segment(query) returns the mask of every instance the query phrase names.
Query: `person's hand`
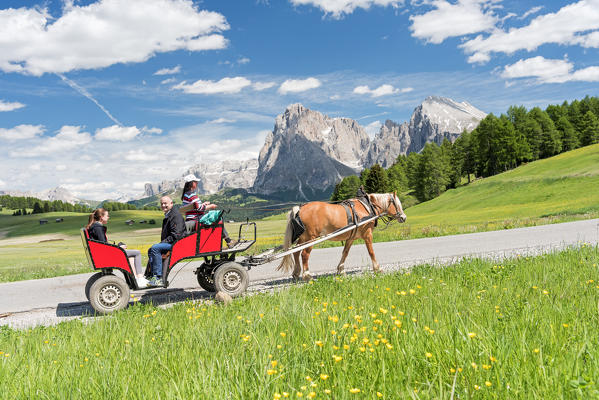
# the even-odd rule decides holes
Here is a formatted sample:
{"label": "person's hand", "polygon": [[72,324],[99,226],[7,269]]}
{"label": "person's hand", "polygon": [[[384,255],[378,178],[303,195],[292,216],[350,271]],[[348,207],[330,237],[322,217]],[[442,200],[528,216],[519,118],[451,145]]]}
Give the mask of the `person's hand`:
{"label": "person's hand", "polygon": [[210,204],[207,206],[207,210],[213,210],[217,208],[217,205],[215,204]]}

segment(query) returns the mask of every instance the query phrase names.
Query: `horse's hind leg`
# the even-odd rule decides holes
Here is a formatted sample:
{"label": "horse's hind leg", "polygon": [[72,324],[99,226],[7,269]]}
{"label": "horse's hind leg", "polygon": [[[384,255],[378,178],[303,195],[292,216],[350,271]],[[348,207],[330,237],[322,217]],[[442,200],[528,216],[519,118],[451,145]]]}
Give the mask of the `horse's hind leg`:
{"label": "horse's hind leg", "polygon": [[308,261],[313,247],[308,247],[301,252],[303,268],[303,278],[306,282],[312,279],[312,277],[309,271],[309,268]]}
{"label": "horse's hind leg", "polygon": [[364,237],[363,236],[367,249],[367,250],[371,258],[373,265],[373,271],[376,272],[380,272],[380,267],[375,257],[375,254],[373,249],[372,238],[372,234],[370,230]]}
{"label": "horse's hind leg", "polygon": [[292,278],[295,280],[299,280],[300,278],[301,267],[300,260],[300,251],[293,253],[294,265],[293,273],[292,274]]}
{"label": "horse's hind leg", "polygon": [[343,249],[342,256],[337,267],[337,273],[341,275],[345,275],[344,263],[348,255],[349,251],[350,248],[353,242],[353,239],[351,239],[346,241]]}

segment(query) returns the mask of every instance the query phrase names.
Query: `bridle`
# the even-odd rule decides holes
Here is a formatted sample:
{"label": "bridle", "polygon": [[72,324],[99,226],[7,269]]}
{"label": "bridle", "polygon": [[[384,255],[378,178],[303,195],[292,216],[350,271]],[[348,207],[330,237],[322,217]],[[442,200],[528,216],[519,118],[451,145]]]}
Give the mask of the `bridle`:
{"label": "bridle", "polygon": [[377,202],[371,202],[373,209],[376,208],[378,209],[378,213],[376,209],[374,211],[376,215],[380,215],[379,219],[380,219],[386,224],[385,228],[381,229],[386,229],[389,225],[391,223],[396,220],[399,220],[401,216],[400,208],[398,205],[394,194],[389,193],[388,195],[391,196],[391,200],[394,206],[396,210],[396,214],[390,214],[388,209],[384,210]]}

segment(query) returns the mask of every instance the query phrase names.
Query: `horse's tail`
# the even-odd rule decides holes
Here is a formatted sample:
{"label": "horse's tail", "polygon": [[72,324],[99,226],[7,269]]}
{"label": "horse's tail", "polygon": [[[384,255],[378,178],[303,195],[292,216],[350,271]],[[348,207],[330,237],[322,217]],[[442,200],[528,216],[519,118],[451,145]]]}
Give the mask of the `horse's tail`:
{"label": "horse's tail", "polygon": [[[292,246],[293,226],[292,220],[299,211],[299,206],[294,206],[288,214],[287,221],[287,225],[285,233],[283,246],[284,250],[288,250]],[[292,270],[294,266],[293,253],[288,255],[284,256],[280,264],[276,269],[284,272],[288,272]]]}

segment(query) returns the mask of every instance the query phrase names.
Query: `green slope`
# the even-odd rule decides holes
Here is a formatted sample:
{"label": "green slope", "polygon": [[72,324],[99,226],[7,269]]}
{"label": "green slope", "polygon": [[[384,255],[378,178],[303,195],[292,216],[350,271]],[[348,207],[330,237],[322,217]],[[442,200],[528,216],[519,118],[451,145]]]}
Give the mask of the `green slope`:
{"label": "green slope", "polygon": [[453,225],[456,231],[471,231],[506,228],[514,226],[542,224],[542,219],[563,220],[577,216],[597,216],[599,212],[599,145],[594,145],[572,151],[547,159],[537,161],[489,178],[478,180],[460,188],[449,190],[433,200],[419,204],[406,210],[409,223],[397,230],[425,230],[428,226],[433,232]]}

